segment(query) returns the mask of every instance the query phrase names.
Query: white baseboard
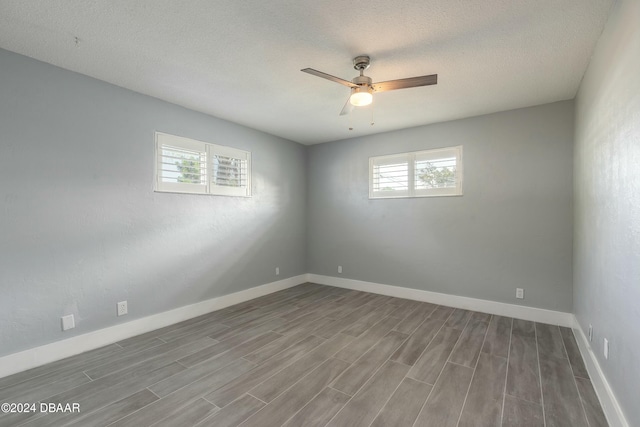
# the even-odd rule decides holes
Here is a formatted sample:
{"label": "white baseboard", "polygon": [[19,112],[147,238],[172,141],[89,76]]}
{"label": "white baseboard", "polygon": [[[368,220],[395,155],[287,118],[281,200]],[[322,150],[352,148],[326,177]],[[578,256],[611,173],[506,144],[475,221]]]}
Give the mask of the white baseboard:
{"label": "white baseboard", "polygon": [[574,315],[574,329],[577,342],[582,355],[594,389],[599,399],[610,427],[630,427],[619,404],[606,378],[590,345],[589,341]]}
{"label": "white baseboard", "polygon": [[52,343],[5,356],[0,357],[0,378],[19,372],[62,359],[107,345],[128,338],[173,324],[252,299],[301,284],[307,281],[307,274],[296,276],[233,293],[131,321]]}
{"label": "white baseboard", "polygon": [[492,314],[569,327],[574,327],[574,315],[569,313],[511,304],[446,294],[415,289],[356,280],[313,274],[308,274],[308,282],[379,294],[396,297],[428,302],[452,307],[472,310]]}

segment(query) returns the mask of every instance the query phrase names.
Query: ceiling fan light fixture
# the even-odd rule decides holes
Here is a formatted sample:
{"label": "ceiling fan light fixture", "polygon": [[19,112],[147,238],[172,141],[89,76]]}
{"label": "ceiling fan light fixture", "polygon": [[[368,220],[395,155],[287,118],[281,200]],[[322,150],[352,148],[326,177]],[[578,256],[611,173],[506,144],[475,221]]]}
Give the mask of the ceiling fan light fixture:
{"label": "ceiling fan light fixture", "polygon": [[352,93],[350,97],[350,103],[355,106],[364,106],[368,105],[372,103],[372,87],[359,87],[357,88],[352,88]]}

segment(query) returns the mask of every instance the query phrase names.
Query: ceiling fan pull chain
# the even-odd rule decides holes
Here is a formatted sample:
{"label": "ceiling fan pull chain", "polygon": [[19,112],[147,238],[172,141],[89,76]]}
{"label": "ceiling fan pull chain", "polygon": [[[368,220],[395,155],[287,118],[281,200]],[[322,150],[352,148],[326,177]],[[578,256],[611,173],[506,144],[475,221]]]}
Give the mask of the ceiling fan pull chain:
{"label": "ceiling fan pull chain", "polygon": [[352,121],[353,114],[350,114],[348,120],[349,118],[349,131],[353,131],[353,125],[352,123],[353,119]]}
{"label": "ceiling fan pull chain", "polygon": [[370,125],[373,126],[375,124],[374,119],[374,104],[376,104],[372,102],[371,107],[371,120]]}

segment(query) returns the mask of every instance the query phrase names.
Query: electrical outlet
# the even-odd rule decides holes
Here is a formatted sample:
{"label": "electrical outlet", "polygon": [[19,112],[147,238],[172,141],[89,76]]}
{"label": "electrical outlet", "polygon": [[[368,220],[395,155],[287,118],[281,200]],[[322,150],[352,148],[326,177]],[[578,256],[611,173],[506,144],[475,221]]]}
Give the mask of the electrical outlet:
{"label": "electrical outlet", "polygon": [[70,314],[72,315],[67,315],[62,317],[61,319],[62,323],[62,330],[65,331],[70,329],[75,328],[74,314]]}
{"label": "electrical outlet", "polygon": [[275,273],[277,277],[280,273],[280,271],[279,267],[276,267],[275,272]]}
{"label": "electrical outlet", "polygon": [[593,327],[590,323],[589,325],[588,330],[588,337],[590,342],[592,341],[593,337]]}
{"label": "electrical outlet", "polygon": [[608,339],[604,338],[603,352],[604,354],[605,359],[608,359],[609,357],[609,343]]}
{"label": "electrical outlet", "polygon": [[516,291],[516,298],[519,299],[524,299],[524,289],[522,288],[517,288]]}
{"label": "electrical outlet", "polygon": [[341,274],[342,272],[342,266],[339,265],[337,269],[337,272]]}
{"label": "electrical outlet", "polygon": [[117,316],[122,316],[127,314],[128,312],[127,301],[122,301],[117,303]]}

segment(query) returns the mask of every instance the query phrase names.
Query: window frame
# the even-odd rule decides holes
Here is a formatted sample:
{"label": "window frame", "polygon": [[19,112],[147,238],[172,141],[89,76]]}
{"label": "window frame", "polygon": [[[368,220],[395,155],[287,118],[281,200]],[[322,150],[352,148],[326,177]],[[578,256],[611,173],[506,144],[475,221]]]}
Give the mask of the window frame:
{"label": "window frame", "polygon": [[[369,189],[369,199],[386,199],[409,198],[432,197],[440,197],[463,196],[463,145],[457,146],[447,147],[377,156],[369,157],[369,169],[368,173]],[[434,160],[455,157],[456,163],[455,187],[420,189],[416,189],[416,179],[415,177],[416,161],[428,159]],[[375,166],[399,160],[403,163],[407,163],[407,190],[379,191],[374,191],[374,170]]]}
{"label": "window frame", "polygon": [[[154,183],[154,192],[160,192],[186,194],[198,194],[243,197],[252,197],[251,172],[251,152],[227,146],[210,143],[161,132],[155,132],[154,169],[155,176]],[[180,149],[199,152],[206,156],[205,169],[205,184],[163,182],[161,174],[162,150],[164,146],[174,147]],[[213,173],[213,158],[218,155],[236,158],[246,162],[246,185],[237,187],[216,185],[212,183]]]}

